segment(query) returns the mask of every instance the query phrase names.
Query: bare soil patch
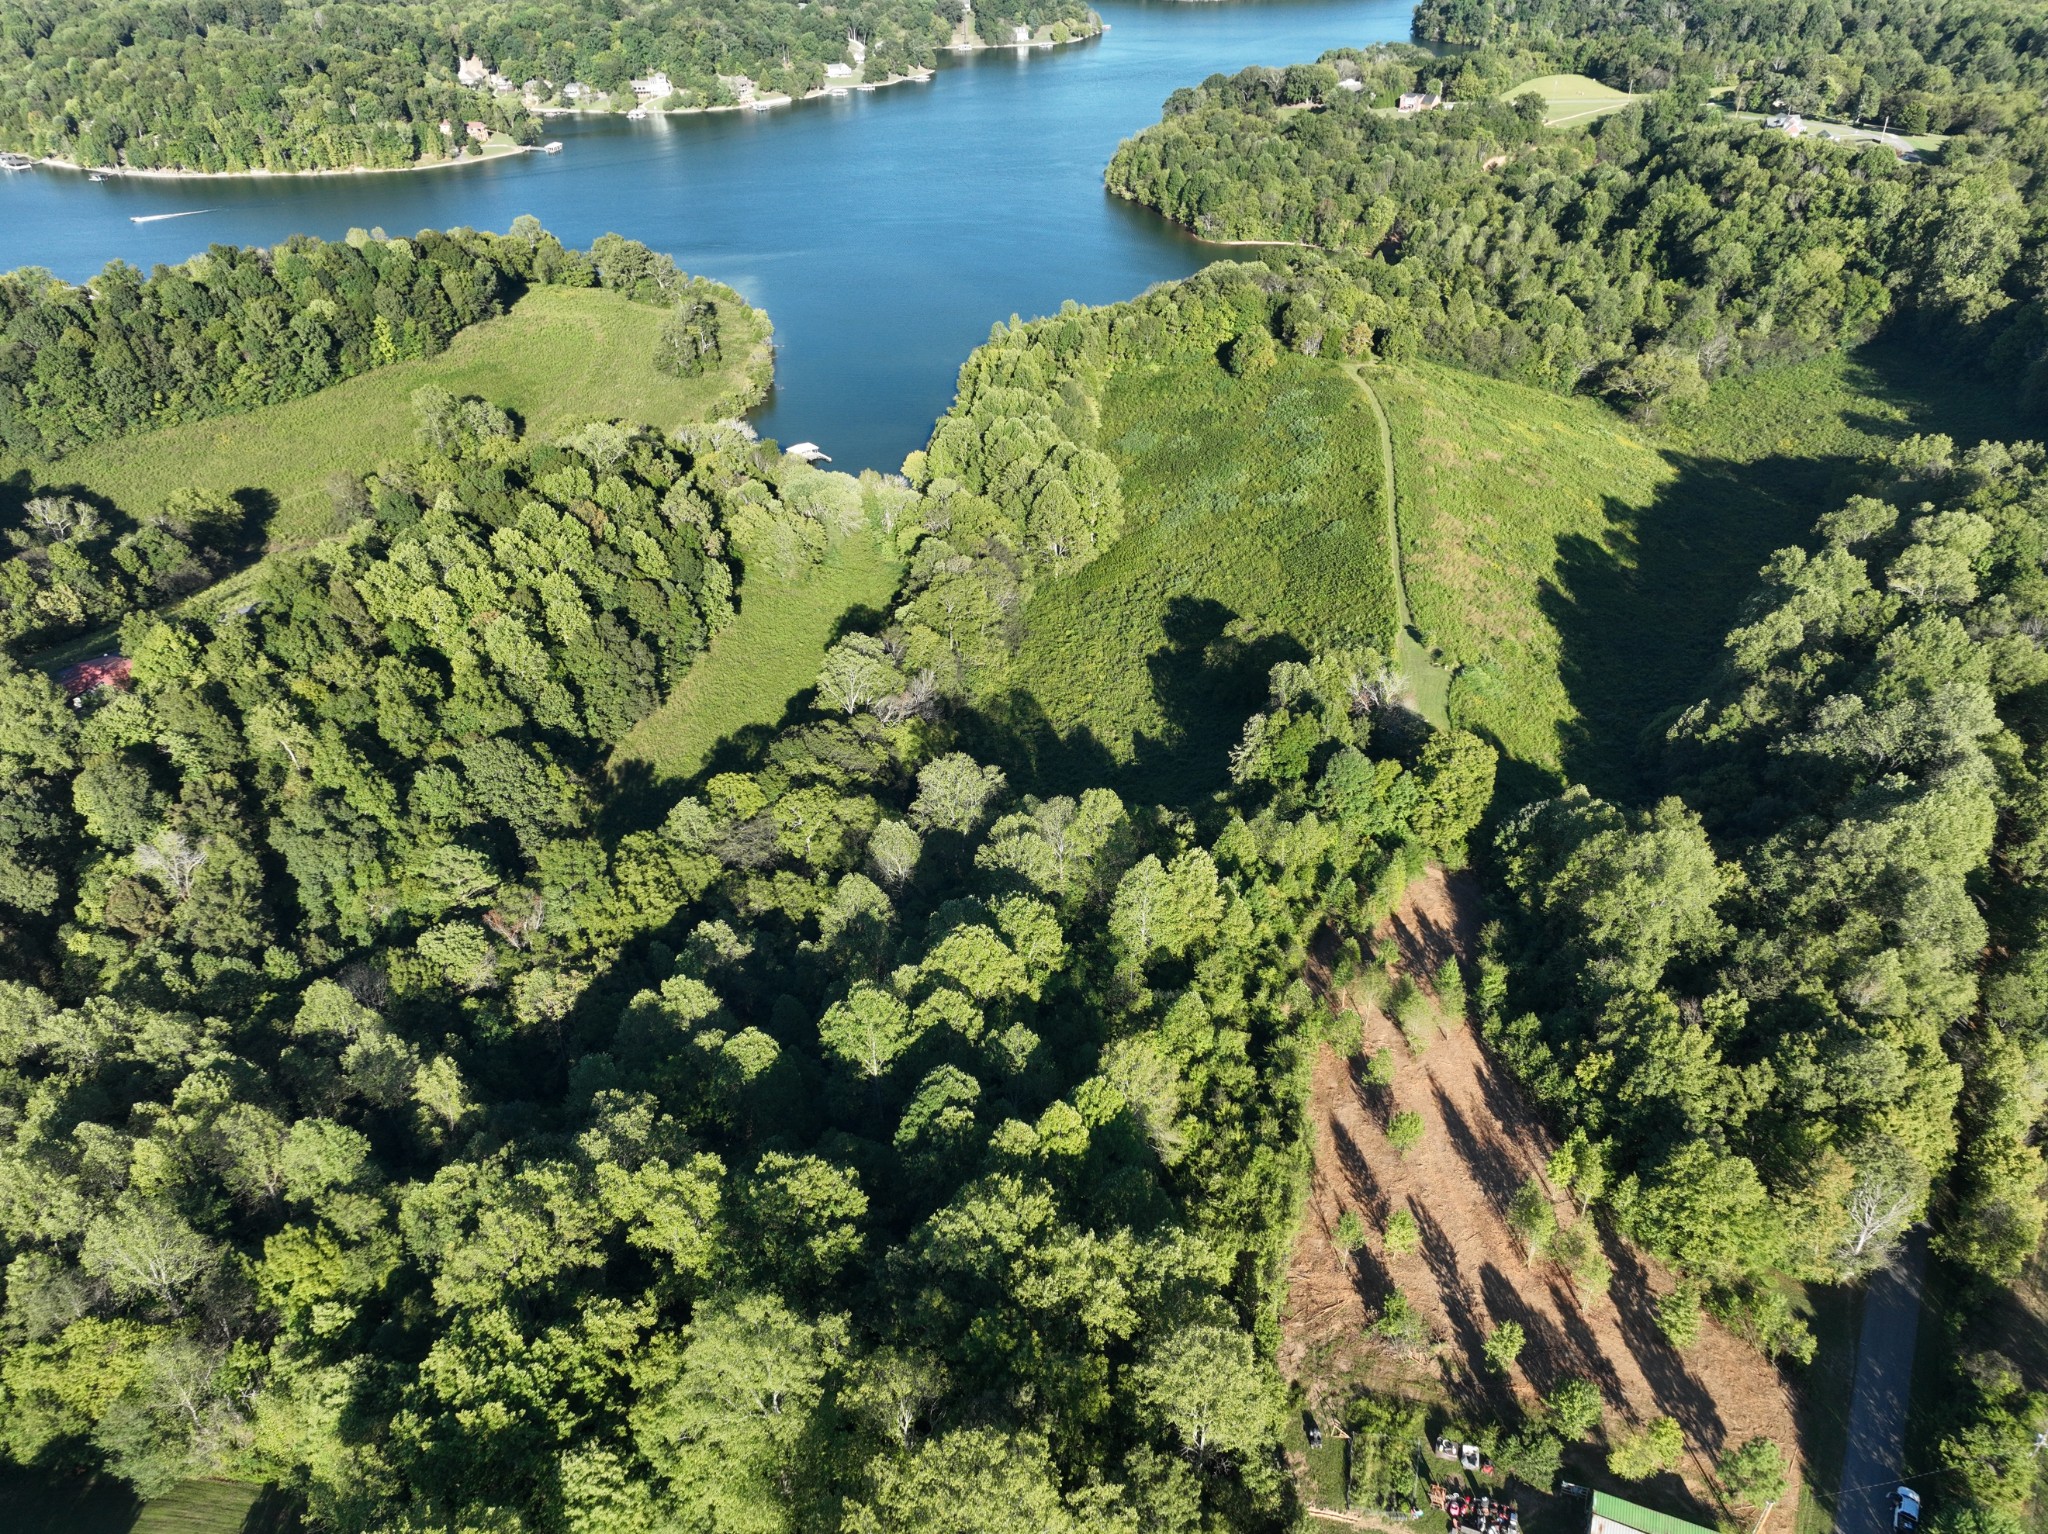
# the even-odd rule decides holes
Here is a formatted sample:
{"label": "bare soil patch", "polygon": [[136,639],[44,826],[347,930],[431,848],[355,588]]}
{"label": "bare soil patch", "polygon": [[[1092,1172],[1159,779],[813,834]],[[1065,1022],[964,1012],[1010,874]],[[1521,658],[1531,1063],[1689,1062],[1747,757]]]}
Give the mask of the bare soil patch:
{"label": "bare soil patch", "polygon": [[[1755,1435],[1774,1440],[1791,1460],[1795,1489],[1800,1471],[1792,1398],[1776,1367],[1709,1320],[1696,1344],[1681,1355],[1656,1330],[1653,1304],[1676,1284],[1672,1275],[1616,1237],[1600,1236],[1615,1273],[1608,1295],[1582,1295],[1554,1265],[1528,1262],[1505,1217],[1514,1192],[1531,1177],[1541,1179],[1555,1144],[1515,1085],[1486,1054],[1470,1025],[1454,1025],[1416,1057],[1391,1019],[1353,993],[1342,999],[1359,1016],[1363,1051],[1391,1049],[1397,1063],[1390,1092],[1363,1085],[1358,1063],[1325,1047],[1312,1077],[1314,1168],[1309,1204],[1291,1261],[1280,1361],[1284,1373],[1304,1383],[1313,1409],[1334,1410],[1330,1382],[1369,1380],[1376,1388],[1440,1387],[1460,1409],[1500,1420],[1573,1374],[1592,1380],[1606,1397],[1609,1428],[1669,1416],[1686,1432],[1686,1488],[1710,1507],[1712,1460]],[[1420,980],[1453,952],[1469,959],[1476,946],[1477,891],[1466,878],[1433,870],[1413,887],[1376,939],[1395,938],[1404,970]],[[1395,1356],[1365,1331],[1396,1289],[1427,1319],[1437,1342],[1425,1353]],[[1528,1343],[1506,1381],[1486,1369],[1480,1349],[1491,1328],[1511,1320],[1524,1327]],[[1372,1234],[1353,1271],[1346,1269],[1332,1235],[1346,1209],[1357,1211]],[[1421,1229],[1420,1247],[1410,1254],[1389,1253],[1378,1233],[1395,1210],[1408,1209]],[[1426,1134],[1403,1161],[1383,1132],[1389,1115],[1408,1109],[1422,1114]],[[1579,1219],[1567,1193],[1552,1190],[1560,1225]]]}

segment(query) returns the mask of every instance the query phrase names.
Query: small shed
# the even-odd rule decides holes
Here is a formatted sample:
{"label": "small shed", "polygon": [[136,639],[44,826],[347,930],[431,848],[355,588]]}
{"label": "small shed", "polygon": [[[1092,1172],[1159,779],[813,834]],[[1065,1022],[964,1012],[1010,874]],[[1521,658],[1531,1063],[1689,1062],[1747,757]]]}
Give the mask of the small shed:
{"label": "small shed", "polygon": [[107,654],[74,664],[59,673],[57,680],[76,706],[84,697],[102,688],[124,690],[130,685],[132,664],[129,658],[118,654]]}
{"label": "small shed", "polygon": [[1638,1505],[1604,1492],[1596,1492],[1592,1495],[1589,1534],[1714,1534],[1702,1526]]}

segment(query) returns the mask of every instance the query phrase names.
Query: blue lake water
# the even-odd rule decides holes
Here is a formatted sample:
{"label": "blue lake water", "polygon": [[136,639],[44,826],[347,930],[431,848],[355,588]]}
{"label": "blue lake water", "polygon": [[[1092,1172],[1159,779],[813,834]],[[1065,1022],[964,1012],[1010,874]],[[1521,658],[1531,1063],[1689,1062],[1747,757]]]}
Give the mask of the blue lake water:
{"label": "blue lake water", "polygon": [[[840,467],[897,467],[950,402],[959,363],[999,319],[1052,313],[1063,301],[1112,302],[1192,271],[1221,255],[1103,192],[1101,174],[1119,141],[1155,120],[1166,94],[1216,72],[1310,60],[1326,49],[1407,37],[1413,0],[1245,0],[1224,4],[1097,0],[1108,34],[1068,48],[947,56],[935,80],[776,109],[628,122],[618,117],[553,119],[566,151],[432,172],[327,177],[88,181],[83,175],[42,169],[0,176],[0,270],[31,264],[80,281],[117,256],[142,266],[179,260],[211,243],[267,244],[298,231],[335,239],[355,225],[399,234],[454,225],[498,229],[529,212],[573,245],[614,230],[672,254],[683,268],[728,282],[771,314],[778,335],[777,390],[754,419],[766,436],[819,442]],[[134,225],[133,216],[191,210],[194,216]]]}

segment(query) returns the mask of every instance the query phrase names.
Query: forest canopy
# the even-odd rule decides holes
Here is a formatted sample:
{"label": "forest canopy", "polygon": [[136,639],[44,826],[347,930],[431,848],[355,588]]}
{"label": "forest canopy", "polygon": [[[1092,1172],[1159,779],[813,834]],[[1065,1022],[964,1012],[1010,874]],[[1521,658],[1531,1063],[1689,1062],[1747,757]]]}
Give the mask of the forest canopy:
{"label": "forest canopy", "polygon": [[1160,123],[1121,145],[1107,172],[1107,186],[1211,238],[1293,241],[1320,251],[1296,263],[1315,277],[1293,323],[1312,346],[1394,358],[1420,353],[1549,388],[1594,387],[1637,409],[1698,399],[1703,381],[1729,370],[1812,357],[1860,342],[1903,317],[1972,364],[2017,376],[2029,404],[2048,405],[2048,336],[2039,266],[2025,244],[2037,192],[2002,140],[1986,139],[1930,165],[1905,163],[1889,151],[1784,136],[1732,118],[1681,89],[1604,118],[1588,131],[1546,129],[1535,97],[1461,103],[1456,110],[1395,117],[1372,106],[1374,91],[1341,89],[1336,76],[1412,79],[1415,67],[1397,55],[1337,56],[1307,110],[1286,110],[1294,71],[1252,70],[1174,94]]}
{"label": "forest canopy", "polygon": [[[538,141],[538,123],[519,88],[532,81],[547,100],[571,83],[622,93],[630,80],[664,72],[676,88],[674,106],[706,105],[734,99],[731,82],[743,75],[765,89],[801,93],[822,83],[827,65],[861,56],[870,79],[932,65],[964,13],[956,0],[871,0],[807,7],[767,0],[630,0],[626,5],[560,0],[511,8],[476,0],[445,6],[406,0],[271,0],[253,5],[201,6],[182,0],[19,0],[0,14],[0,148],[97,166],[229,172],[408,166],[461,154],[463,122],[478,119],[526,144]],[[997,0],[970,13],[984,38],[1008,40],[1015,25],[1085,24],[1091,15],[1078,0]],[[472,58],[509,83],[502,92],[461,84],[457,71]]]}
{"label": "forest canopy", "polygon": [[[1338,650],[1279,667],[1216,801],[1155,809],[1098,788],[1043,798],[961,749],[962,708],[1002,672],[1022,591],[1079,567],[1121,535],[1120,495],[1089,404],[1111,365],[1272,326],[1276,298],[1255,268],[1222,268],[1165,297],[1007,330],[970,364],[971,383],[908,487],[872,480],[850,497],[733,424],[660,435],[606,422],[536,441],[484,401],[422,396],[414,448],[358,482],[342,532],[264,564],[241,605],[134,606],[120,627],[127,677],[69,700],[43,673],[0,660],[0,1244],[0,1445],[21,1464],[108,1468],[148,1494],[196,1474],[280,1482],[330,1527],[630,1530],[715,1514],[731,1527],[947,1528],[961,1507],[998,1507],[1039,1528],[1280,1526],[1293,1494],[1273,1465],[1283,1396],[1269,1356],[1303,1150],[1297,1103],[1327,1016],[1299,979],[1307,944],[1331,914],[1371,921],[1431,856],[1455,856],[1487,803],[1494,754],[1472,736],[1418,730],[1385,710],[1378,653]],[[665,789],[604,772],[606,748],[660,698],[732,612],[738,570],[803,557],[816,518],[850,514],[896,540],[913,571],[894,614],[848,634],[826,659],[815,700],[741,763]]]}

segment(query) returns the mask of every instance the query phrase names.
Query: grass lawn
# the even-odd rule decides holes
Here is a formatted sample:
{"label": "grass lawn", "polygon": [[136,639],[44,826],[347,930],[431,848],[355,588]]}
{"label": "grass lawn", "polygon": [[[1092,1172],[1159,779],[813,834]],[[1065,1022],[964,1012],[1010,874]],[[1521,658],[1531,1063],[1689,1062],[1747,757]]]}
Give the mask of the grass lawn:
{"label": "grass lawn", "polygon": [[1638,98],[1585,76],[1577,74],[1558,74],[1538,77],[1522,83],[1505,94],[1509,98],[1532,93],[1543,99],[1546,125],[1586,122],[1624,108]]}
{"label": "grass lawn", "polygon": [[1543,596],[1569,539],[1610,540],[1618,510],[1644,509],[1672,473],[1659,455],[1604,407],[1437,366],[1374,369],[1371,380],[1392,420],[1407,592],[1420,636],[1463,670],[1451,694],[1456,722],[1494,738],[1507,758],[1551,777],[1561,772],[1565,731],[1578,717],[1561,673],[1565,640]]}
{"label": "grass lawn", "polygon": [[0,478],[46,486],[81,486],[141,516],[178,488],[254,493],[270,509],[266,529],[272,547],[304,543],[328,530],[327,478],[337,471],[363,472],[410,449],[413,425],[410,397],[421,386],[438,385],[458,395],[479,395],[521,416],[529,430],[547,432],[579,419],[625,417],[667,427],[703,417],[739,387],[746,355],[766,339],[765,323],[751,314],[727,316],[729,324],[748,327],[728,350],[734,364],[718,373],[684,381],[657,372],[652,365],[654,341],[665,312],[602,290],[538,287],[525,294],[508,314],[463,331],[439,357],[379,368],[314,395],[259,410],[94,445],[47,466],[0,459]]}
{"label": "grass lawn", "polygon": [[1847,1285],[1823,1286],[1809,1286],[1799,1307],[1817,1339],[1816,1355],[1810,1365],[1790,1367],[1794,1380],[1801,1455],[1806,1469],[1802,1493],[1793,1521],[1793,1534],[1832,1534],[1854,1384],[1855,1363],[1861,1324],[1861,1288]]}
{"label": "grass lawn", "polygon": [[285,1534],[300,1527],[285,1499],[252,1486],[220,1481],[191,1481],[148,1503],[140,1502],[125,1484],[114,1479],[48,1475],[16,1469],[0,1470],[0,1526],[10,1534]]}
{"label": "grass lawn", "polygon": [[838,635],[842,618],[855,608],[887,612],[902,569],[876,534],[856,533],[834,543],[822,564],[790,581],[767,567],[747,570],[739,587],[739,613],[656,711],[640,722],[613,753],[614,769],[641,762],[659,779],[689,777],[701,770],[721,742],[751,727],[772,727],[781,721],[791,701],[814,685],[825,649]]}
{"label": "grass lawn", "polygon": [[2014,432],[2009,406],[1985,380],[1950,375],[1889,344],[1719,383],[1696,420],[1654,433],[1632,426],[1605,406],[1430,365],[1378,370],[1372,377],[1394,425],[1408,596],[1423,639],[1465,668],[1452,688],[1453,718],[1494,738],[1504,752],[1504,809],[1569,779],[1627,798],[1646,792],[1644,740],[1660,738],[1666,716],[1701,696],[1763,559],[1806,536],[1815,518],[1851,489],[1856,461],[1913,432],[1946,432],[1964,443]]}
{"label": "grass lawn", "polygon": [[1341,642],[1391,647],[1395,601],[1382,495],[1383,459],[1371,404],[1341,365],[1285,355],[1262,377],[1239,380],[1205,359],[1130,370],[1105,393],[1100,441],[1121,470],[1128,531],[1114,547],[1078,574],[1043,585],[1024,614],[1025,640],[1006,678],[986,693],[975,747],[1043,793],[1105,781],[1136,797],[1184,804],[1221,786],[1244,716],[1263,706],[1271,664]]}
{"label": "grass lawn", "polygon": [[[1938,149],[1948,141],[1948,135],[1935,133],[1906,134],[1902,133],[1887,133],[1861,125],[1808,117],[1803,119],[1806,134],[1857,144],[1884,144],[1894,148],[1909,147],[1926,153]],[[1767,120],[1767,114],[1739,111],[1724,107],[1732,117],[1759,124]]]}

